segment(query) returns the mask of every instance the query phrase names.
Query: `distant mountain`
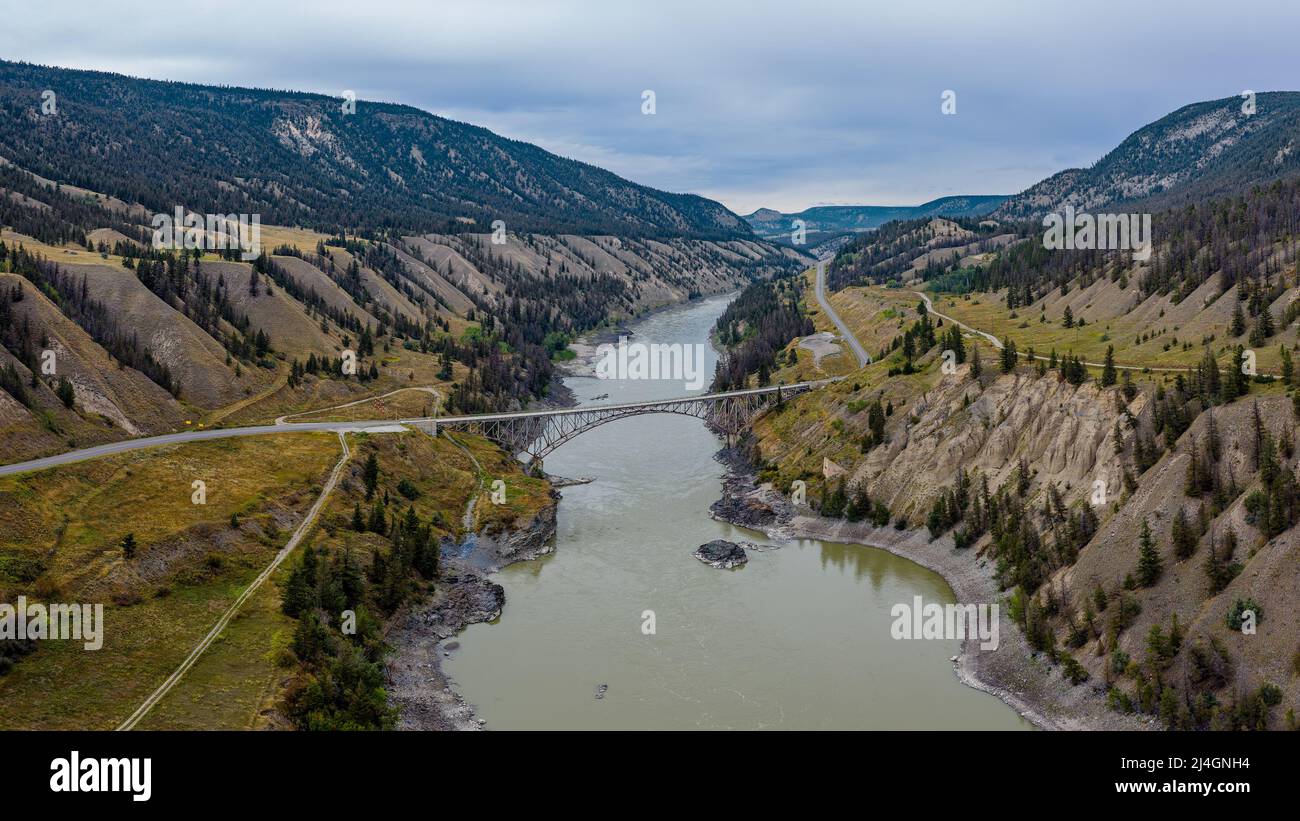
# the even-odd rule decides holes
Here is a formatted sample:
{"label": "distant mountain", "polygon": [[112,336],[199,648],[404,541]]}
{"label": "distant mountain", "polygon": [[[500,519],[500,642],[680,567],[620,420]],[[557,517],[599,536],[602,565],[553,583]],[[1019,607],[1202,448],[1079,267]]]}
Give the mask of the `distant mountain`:
{"label": "distant mountain", "polygon": [[1270,92],[1256,94],[1254,114],[1243,114],[1244,99],[1235,97],[1188,105],[1136,131],[1090,168],[1063,170],[1004,202],[992,215],[1000,219],[1036,219],[1069,205],[1081,211],[1123,207],[1130,210],[1156,211],[1212,197],[1243,192],[1254,186],[1300,173],[1300,92]]}
{"label": "distant mountain", "polygon": [[[510,231],[722,239],[753,238],[747,223],[719,203],[696,195],[668,193],[634,183],[602,169],[552,154],[538,147],[404,105],[356,101],[354,113],[343,113],[343,99],[314,94],[153,81],[100,72],[71,70],[0,61],[0,156],[34,173],[169,213],[179,203],[201,212],[261,214],[263,223],[306,226],[329,232],[339,226],[423,231],[485,230],[499,218]],[[57,113],[43,114],[43,94],[53,90]]]}
{"label": "distant mountain", "polygon": [[744,217],[759,236],[772,239],[788,238],[793,230],[792,223],[795,219],[804,220],[807,233],[826,234],[867,231],[894,220],[908,220],[943,216],[948,217],[968,217],[981,216],[991,212],[1008,198],[1004,195],[944,196],[917,206],[817,206],[795,213],[784,213],[770,209],[760,209]]}

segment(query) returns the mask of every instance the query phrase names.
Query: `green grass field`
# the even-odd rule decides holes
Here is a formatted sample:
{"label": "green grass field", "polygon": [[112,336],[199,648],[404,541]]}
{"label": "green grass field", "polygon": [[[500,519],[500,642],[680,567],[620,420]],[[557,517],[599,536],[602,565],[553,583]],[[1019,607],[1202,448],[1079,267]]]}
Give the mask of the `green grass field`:
{"label": "green grass field", "polygon": [[[45,568],[39,575],[9,573],[0,578],[1,600],[12,602],[22,593],[32,601],[103,603],[105,624],[102,649],[88,652],[77,642],[46,641],[0,680],[0,726],[8,728],[112,728],[134,710],[183,659],[229,605],[274,556],[312,502],[339,453],[337,439],[329,434],[286,434],[282,436],[203,442],[119,455],[0,480],[0,525],[9,535],[3,549],[7,567]],[[192,504],[191,480],[200,476],[208,483],[206,505]],[[121,540],[129,531],[139,542],[135,558],[122,556]],[[230,515],[239,517],[239,529],[231,528]]]}

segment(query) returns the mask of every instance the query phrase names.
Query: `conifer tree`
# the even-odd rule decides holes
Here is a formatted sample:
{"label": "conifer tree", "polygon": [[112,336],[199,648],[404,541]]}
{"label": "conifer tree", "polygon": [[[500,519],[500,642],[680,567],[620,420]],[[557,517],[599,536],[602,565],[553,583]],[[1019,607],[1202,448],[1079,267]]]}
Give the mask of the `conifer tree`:
{"label": "conifer tree", "polygon": [[1151,587],[1159,578],[1162,571],[1162,562],[1146,519],[1144,519],[1140,537],[1139,556],[1137,571],[1137,581],[1143,587]]}
{"label": "conifer tree", "polygon": [[305,548],[302,558],[293,570],[282,594],[281,610],[284,614],[297,619],[316,605],[316,555],[313,547],[309,545]]}
{"label": "conifer tree", "polygon": [[1107,348],[1101,380],[1102,387],[1107,387],[1115,385],[1117,381],[1117,373],[1114,361],[1114,347],[1112,345]]}
{"label": "conifer tree", "polygon": [[368,456],[363,472],[363,477],[366,488],[366,493],[365,497],[367,501],[371,500],[377,487],[378,479],[380,471],[377,458],[373,450]]}

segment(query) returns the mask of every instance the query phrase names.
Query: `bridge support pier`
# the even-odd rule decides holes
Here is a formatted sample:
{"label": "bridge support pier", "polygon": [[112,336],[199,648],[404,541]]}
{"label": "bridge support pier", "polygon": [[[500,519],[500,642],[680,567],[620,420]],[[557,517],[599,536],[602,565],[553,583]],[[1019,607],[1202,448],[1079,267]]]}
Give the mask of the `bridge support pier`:
{"label": "bridge support pier", "polygon": [[428,419],[424,419],[406,423],[411,427],[418,429],[426,433],[431,437],[436,438],[438,434],[438,426],[436,420]]}

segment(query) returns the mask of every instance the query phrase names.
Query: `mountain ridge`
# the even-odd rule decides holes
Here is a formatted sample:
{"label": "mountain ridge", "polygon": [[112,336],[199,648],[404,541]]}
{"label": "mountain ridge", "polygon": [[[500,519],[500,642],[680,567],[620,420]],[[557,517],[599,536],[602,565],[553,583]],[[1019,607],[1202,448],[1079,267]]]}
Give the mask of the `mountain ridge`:
{"label": "mountain ridge", "polygon": [[995,219],[1036,219],[1070,205],[1080,211],[1122,206],[1136,210],[1157,211],[1215,197],[1237,194],[1300,172],[1300,92],[1262,92],[1254,95],[1254,113],[1244,113],[1250,99],[1231,97],[1185,105],[1133,132],[1090,167],[1064,169],[1033,185],[1001,204],[992,214]]}
{"label": "mountain ridge", "polygon": [[[344,100],[314,93],[231,87],[135,78],[119,74],[0,61],[0,155],[37,175],[59,179],[162,212],[179,204],[217,213],[260,213],[264,222],[320,229],[486,230],[499,218],[511,231],[750,240],[749,225],[721,204],[698,195],[667,192],[629,181],[603,169],[404,104],[358,101],[354,113],[344,113]],[[55,113],[42,114],[44,91],[54,91]],[[165,167],[167,179],[152,179]]]}
{"label": "mountain ridge", "polygon": [[803,219],[809,233],[859,232],[874,229],[890,221],[917,219],[927,217],[965,217],[982,216],[992,211],[1006,199],[1008,195],[951,195],[937,198],[915,206],[839,205],[813,206],[798,212],[781,212],[774,209],[761,208],[741,217],[747,221],[759,236],[769,239],[788,235],[793,229],[791,223],[794,219]]}

